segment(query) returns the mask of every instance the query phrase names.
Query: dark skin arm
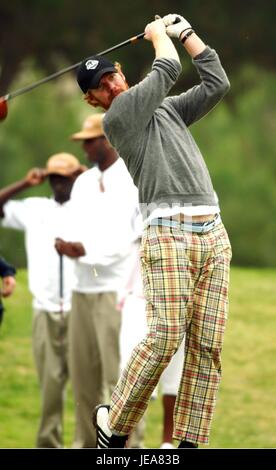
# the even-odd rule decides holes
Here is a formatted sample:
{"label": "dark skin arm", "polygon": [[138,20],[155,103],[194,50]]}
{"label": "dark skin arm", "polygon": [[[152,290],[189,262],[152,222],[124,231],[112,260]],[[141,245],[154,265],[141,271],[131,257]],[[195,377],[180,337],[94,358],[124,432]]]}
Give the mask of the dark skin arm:
{"label": "dark skin arm", "polygon": [[86,253],[82,243],[78,242],[68,242],[60,238],[56,238],[55,241],[55,247],[57,252],[61,255],[65,255],[71,258],[77,258],[85,255]]}
{"label": "dark skin arm", "polygon": [[0,217],[3,218],[4,214],[3,207],[6,202],[17,194],[26,189],[43,183],[46,177],[46,173],[45,170],[37,168],[32,168],[23,179],[16,182],[0,190]]}

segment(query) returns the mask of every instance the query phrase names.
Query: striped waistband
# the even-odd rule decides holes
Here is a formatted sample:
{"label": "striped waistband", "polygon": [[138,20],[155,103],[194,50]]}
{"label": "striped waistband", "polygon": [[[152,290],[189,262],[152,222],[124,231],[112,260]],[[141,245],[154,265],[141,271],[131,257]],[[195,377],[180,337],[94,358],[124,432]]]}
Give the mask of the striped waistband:
{"label": "striped waistband", "polygon": [[184,231],[200,233],[206,233],[210,231],[222,222],[219,213],[212,220],[205,222],[194,222],[196,223],[188,222],[179,222],[175,220],[163,218],[156,218],[151,220],[148,225],[151,226],[163,226],[167,227],[178,228]]}

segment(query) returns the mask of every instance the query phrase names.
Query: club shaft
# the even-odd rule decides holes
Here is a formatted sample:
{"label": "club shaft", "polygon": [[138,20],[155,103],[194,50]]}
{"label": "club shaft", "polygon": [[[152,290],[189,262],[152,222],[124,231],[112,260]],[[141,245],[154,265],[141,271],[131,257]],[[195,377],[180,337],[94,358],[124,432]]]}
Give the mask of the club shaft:
{"label": "club shaft", "polygon": [[63,281],[63,272],[64,274],[63,265],[63,256],[61,253],[59,256],[59,292],[60,302],[63,303],[64,288]]}
{"label": "club shaft", "polygon": [[[52,74],[32,84],[7,94],[3,97],[5,100],[9,100],[15,97],[30,91],[37,87],[63,75],[77,68],[83,62],[81,61],[74,64]],[[127,45],[135,42],[140,39],[144,38],[145,32],[138,35],[130,38],[116,45],[101,52],[97,54],[102,56],[118,49]]]}

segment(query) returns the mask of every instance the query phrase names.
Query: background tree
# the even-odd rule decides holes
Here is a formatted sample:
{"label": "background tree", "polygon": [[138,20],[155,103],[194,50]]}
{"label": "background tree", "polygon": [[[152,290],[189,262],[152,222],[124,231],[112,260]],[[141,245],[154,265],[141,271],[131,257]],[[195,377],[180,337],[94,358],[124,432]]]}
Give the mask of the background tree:
{"label": "background tree", "polygon": [[[101,2],[88,0],[77,1],[71,0],[2,0],[0,8],[0,63],[1,67],[0,90],[2,94],[7,91],[26,59],[33,58],[36,66],[42,69],[45,74],[52,73],[67,64],[75,63],[92,54],[99,52],[132,36],[143,31],[145,24],[157,14],[163,15],[169,12],[179,12],[188,18],[199,33],[208,43],[215,44],[218,51],[223,53],[223,59],[226,69],[232,73],[246,63],[252,63],[275,71],[276,35],[275,25],[276,5],[275,0],[243,0],[220,1],[214,0],[186,0],[185,4],[179,0],[142,0],[126,4],[123,0]],[[152,49],[147,45],[136,47],[126,47],[118,55],[126,67],[131,81],[136,81],[150,65],[152,60]],[[183,77],[186,84],[192,82],[192,66]],[[184,85],[179,81],[179,86]]]}
{"label": "background tree", "polygon": [[[103,50],[143,31],[145,24],[158,13],[179,12],[189,19],[202,38],[219,52],[231,82],[231,89],[225,100],[205,119],[191,128],[208,163],[223,213],[223,218],[229,232],[233,248],[233,263],[243,265],[276,266],[276,157],[275,134],[276,130],[275,57],[275,15],[276,4],[275,0],[249,1],[186,0],[185,4],[178,0],[142,0],[128,4],[120,0],[116,2],[83,0],[77,3],[71,0],[2,0],[0,7],[0,93],[21,87],[92,54]],[[67,74],[63,77],[11,101],[8,119],[0,124],[0,155],[1,161],[0,188],[23,177],[31,166],[43,166],[50,155],[59,151],[69,151],[84,161],[83,152],[80,146],[70,141],[69,136],[80,127],[83,119],[93,110],[83,102],[73,74]],[[137,82],[150,68],[153,57],[152,47],[147,41],[123,48],[109,57],[120,61],[131,84]],[[25,266],[23,241],[20,233],[0,229],[0,250],[17,266]],[[183,72],[172,92],[176,92],[194,84],[198,79],[189,57],[182,52]],[[25,192],[22,197],[51,194],[46,182],[42,187]],[[179,51],[182,45],[175,43]]]}

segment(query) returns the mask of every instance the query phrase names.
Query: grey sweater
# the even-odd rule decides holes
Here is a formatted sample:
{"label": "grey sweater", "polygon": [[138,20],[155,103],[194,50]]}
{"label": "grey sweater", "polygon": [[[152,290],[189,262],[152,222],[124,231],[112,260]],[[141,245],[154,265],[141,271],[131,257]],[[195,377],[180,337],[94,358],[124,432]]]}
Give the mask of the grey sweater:
{"label": "grey sweater", "polygon": [[208,170],[198,147],[188,129],[190,125],[204,116],[220,101],[229,88],[229,82],[215,51],[208,47],[193,60],[201,80],[200,84],[177,96],[166,96],[176,81],[181,71],[181,66],[176,60],[163,58],[155,59],[152,70],[143,81],[117,96],[112,103],[104,118],[104,130],[107,137],[124,161],[139,191],[139,201],[145,219],[156,207],[170,207],[174,205],[217,205],[214,195],[214,191]]}

